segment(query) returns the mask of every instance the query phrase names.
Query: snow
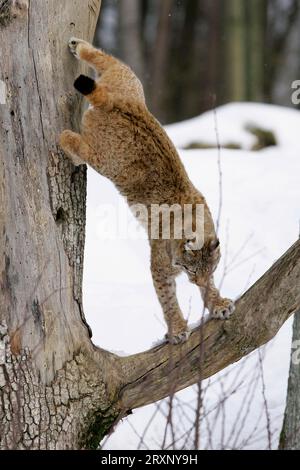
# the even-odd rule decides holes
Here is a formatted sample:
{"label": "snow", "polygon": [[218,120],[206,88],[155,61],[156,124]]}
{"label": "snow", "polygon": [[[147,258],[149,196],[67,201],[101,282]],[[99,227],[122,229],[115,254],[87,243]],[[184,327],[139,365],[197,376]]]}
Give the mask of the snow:
{"label": "snow", "polygon": [[[181,150],[190,143],[200,141],[216,144],[216,116],[220,143],[237,142],[243,150],[221,150],[221,162],[223,187],[220,237],[223,254],[216,276],[217,284],[222,280],[226,263],[227,267],[221,291],[225,297],[237,298],[267,270],[298,238],[300,216],[299,205],[300,143],[297,138],[300,127],[300,114],[297,110],[262,104],[236,103],[217,108],[216,115],[210,111],[199,117],[167,127],[167,132],[180,150],[180,155],[192,181],[205,196],[214,216],[218,213],[219,199],[218,149],[202,150]],[[163,339],[165,330],[162,314],[151,280],[148,243],[129,210],[111,182],[89,169],[88,177],[87,231],[84,273],[84,301],[85,313],[93,331],[95,344],[112,351],[123,351],[128,354],[145,350]],[[226,401],[226,431],[222,426],[220,417],[216,421],[211,444],[208,443],[207,432],[203,430],[203,446],[234,448],[238,447],[264,449],[268,447],[267,428],[267,414],[262,406],[264,385],[259,377],[245,424],[240,421],[240,430],[235,437],[232,430],[240,407],[245,401],[245,393],[251,390],[252,374],[259,369],[258,352],[253,352],[244,364],[244,385]],[[266,394],[272,434],[272,446],[276,448],[284,409],[289,363],[292,319],[282,327],[275,339],[267,346],[263,363]],[[135,449],[139,441],[131,426],[141,434],[155,407],[151,405],[135,412],[120,424],[105,446],[110,449]],[[178,295],[181,306],[190,323],[199,321],[203,306],[197,288],[188,283],[185,277],[178,279]],[[274,132],[279,145],[256,152],[250,152],[255,137],[245,130],[249,123]],[[163,429],[163,417],[158,415],[148,439],[149,448],[154,449],[159,446],[151,437],[156,436],[158,443]],[[220,382],[210,385],[206,403],[207,409],[213,408],[220,395]],[[185,402],[193,403],[196,398],[192,387],[177,394]],[[235,372],[228,376],[225,370],[222,388],[230,390]],[[126,218],[129,225],[129,236],[120,228]],[[115,216],[108,219],[103,207],[111,208]],[[256,430],[252,442],[244,443],[252,429]],[[258,429],[255,424],[261,414],[261,421]]]}
{"label": "snow", "polygon": [[[252,103],[235,103],[223,106],[217,110],[217,115],[218,131],[221,143],[236,142],[242,145],[242,149],[249,149],[256,139],[245,129],[252,125],[267,130],[274,130],[279,146],[292,148],[299,145],[298,139],[299,119],[299,112],[293,109],[264,104]],[[215,114],[210,111],[198,117],[179,123],[168,126],[168,132],[172,140],[178,148],[182,148],[189,144],[198,140],[214,144],[216,143]]]}

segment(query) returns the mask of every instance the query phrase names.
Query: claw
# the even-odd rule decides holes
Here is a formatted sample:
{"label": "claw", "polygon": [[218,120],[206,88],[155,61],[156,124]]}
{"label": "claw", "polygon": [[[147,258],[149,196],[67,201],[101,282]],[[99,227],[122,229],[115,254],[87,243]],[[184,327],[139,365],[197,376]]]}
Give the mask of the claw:
{"label": "claw", "polygon": [[83,43],[86,42],[82,40],[75,37],[71,37],[68,42],[69,48],[72,54],[77,58],[79,57],[77,52],[77,48],[79,44],[79,43]]}
{"label": "claw", "polygon": [[190,336],[191,332],[189,331],[185,331],[176,335],[172,335],[172,336],[167,333],[165,336],[167,342],[168,342],[171,344],[176,345],[181,344],[187,341]]}
{"label": "claw", "polygon": [[219,319],[224,320],[228,319],[233,313],[235,309],[235,306],[233,301],[224,299],[224,301],[223,305],[215,306],[212,312],[211,317],[215,319]]}

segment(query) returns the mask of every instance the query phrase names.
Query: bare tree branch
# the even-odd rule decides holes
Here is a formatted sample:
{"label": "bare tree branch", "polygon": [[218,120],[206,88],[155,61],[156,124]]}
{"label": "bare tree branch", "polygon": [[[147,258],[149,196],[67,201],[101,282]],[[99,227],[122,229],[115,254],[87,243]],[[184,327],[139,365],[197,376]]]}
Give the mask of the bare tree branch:
{"label": "bare tree branch", "polygon": [[[194,330],[188,342],[181,345],[172,346],[165,344],[156,347],[148,351],[119,359],[123,372],[121,380],[123,384],[120,388],[118,400],[121,408],[127,410],[143,406],[159,400],[169,395],[170,389],[170,382],[174,384],[175,390],[178,391],[209,377],[245,356],[272,339],[287,319],[300,308],[300,241],[297,241],[237,302],[235,315],[229,320],[224,323],[213,319],[202,326],[203,331],[201,336],[198,328]],[[170,356],[173,365],[170,369]]]}

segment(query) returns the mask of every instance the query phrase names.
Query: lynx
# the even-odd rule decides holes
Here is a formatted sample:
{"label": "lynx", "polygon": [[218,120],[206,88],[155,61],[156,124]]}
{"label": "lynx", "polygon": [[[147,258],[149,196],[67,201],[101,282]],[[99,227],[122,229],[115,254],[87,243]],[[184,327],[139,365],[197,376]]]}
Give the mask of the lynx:
{"label": "lynx", "polygon": [[195,239],[188,239],[184,234],[179,238],[175,238],[173,230],[169,239],[149,237],[151,252],[151,269],[154,286],[163,311],[168,330],[166,337],[171,344],[178,344],[188,339],[190,331],[177,301],[175,279],[182,272],[186,273],[190,281],[198,286],[205,305],[213,318],[228,319],[234,310],[234,304],[230,299],[222,298],[214,284],[213,275],[220,259],[220,248],[211,214],[204,197],[192,184],[174,146],[160,124],[147,109],[142,84],[130,68],[114,57],[109,55],[80,39],[70,38],[69,49],[77,59],[84,61],[96,71],[97,80],[82,75],[77,78],[74,84],[75,88],[86,97],[91,107],[83,114],[81,134],[66,130],[60,135],[60,145],[75,165],[87,163],[98,172],[112,181],[131,207],[139,203],[148,208],[153,204],[164,205],[193,205],[191,224],[195,227],[195,205],[202,205],[204,218],[202,226],[203,232],[201,247],[196,245]]}

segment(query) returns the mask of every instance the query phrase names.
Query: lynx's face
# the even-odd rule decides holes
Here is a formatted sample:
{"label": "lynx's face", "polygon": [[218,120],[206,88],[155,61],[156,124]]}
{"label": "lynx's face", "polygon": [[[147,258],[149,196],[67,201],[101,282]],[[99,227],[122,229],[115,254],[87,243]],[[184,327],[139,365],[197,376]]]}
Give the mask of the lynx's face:
{"label": "lynx's face", "polygon": [[184,242],[179,244],[174,255],[173,265],[182,269],[189,277],[190,281],[200,286],[205,285],[215,270],[220,260],[221,254],[220,252],[219,239],[212,239],[205,243],[201,250],[194,250],[192,249],[189,241]]}

